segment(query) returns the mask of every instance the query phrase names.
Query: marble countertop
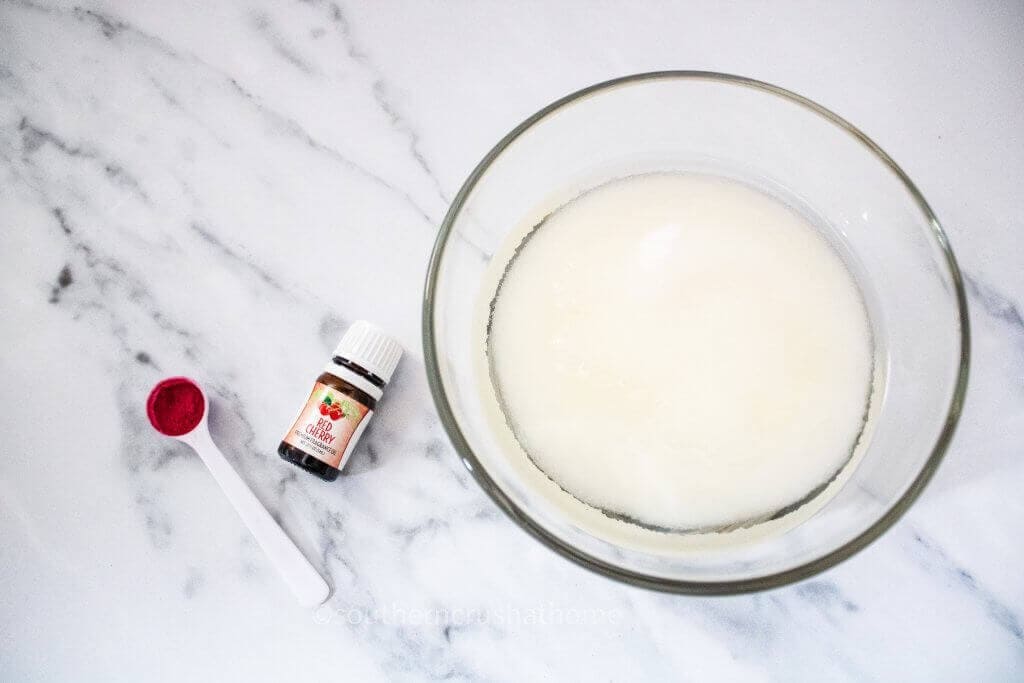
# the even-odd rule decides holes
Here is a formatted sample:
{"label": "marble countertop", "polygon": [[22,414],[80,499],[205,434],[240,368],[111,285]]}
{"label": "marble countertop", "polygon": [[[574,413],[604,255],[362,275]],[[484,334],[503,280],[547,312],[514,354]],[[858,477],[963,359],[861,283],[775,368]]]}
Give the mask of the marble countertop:
{"label": "marble countertop", "polygon": [[[21,680],[709,680],[1007,680],[1024,678],[1024,463],[1020,457],[1024,423],[1024,192],[1024,7],[1018,2],[793,3],[542,3],[156,2],[9,0],[0,2],[0,397],[0,680]],[[470,169],[498,138],[530,113],[567,92],[617,75],[666,68],[719,70],[774,82],[817,100],[859,125],[907,170],[940,216],[968,278],[975,351],[966,411],[946,461],[920,501],[887,535],[851,560],[807,582],[762,594],[710,599],[663,595],[614,584],[555,556],[505,518],[459,465],[428,396],[420,345],[420,296],[427,258],[444,211]],[[367,436],[341,480],[325,484],[279,461],[275,446],[344,327],[358,317],[372,320],[396,334],[409,351]],[[149,429],[142,403],[157,378],[193,374],[211,390],[213,435],[240,473],[336,589],[327,606],[302,610],[278,579],[195,455]]]}

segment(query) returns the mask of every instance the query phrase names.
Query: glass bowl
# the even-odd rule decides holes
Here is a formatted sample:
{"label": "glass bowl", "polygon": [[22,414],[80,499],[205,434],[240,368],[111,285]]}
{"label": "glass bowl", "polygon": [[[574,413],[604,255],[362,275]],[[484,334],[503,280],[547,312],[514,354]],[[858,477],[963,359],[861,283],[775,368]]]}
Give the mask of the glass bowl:
{"label": "glass bowl", "polygon": [[[578,91],[540,110],[503,138],[469,175],[444,220],[429,265],[424,296],[423,337],[428,379],[440,418],[461,459],[483,489],[524,530],[556,552],[600,574],[638,586],[679,593],[726,594],[766,589],[806,578],[844,560],[880,536],[907,510],[933,475],[952,437],[965,393],[969,354],[968,318],[962,278],[944,232],[918,189],[888,155],[851,124],[810,100],[770,84],[725,74],[677,71],[641,74],[612,80]],[[875,383],[865,432],[855,454],[858,464],[833,483],[834,490],[778,521],[729,533],[658,535],[625,522],[612,536],[596,530],[591,515],[600,513],[583,505],[567,506],[539,482],[540,472],[523,472],[486,412],[487,370],[477,360],[485,343],[479,322],[486,272],[493,256],[514,228],[588,189],[626,175],[664,171],[713,173],[750,184],[814,215],[841,254],[864,293],[875,343]]]}

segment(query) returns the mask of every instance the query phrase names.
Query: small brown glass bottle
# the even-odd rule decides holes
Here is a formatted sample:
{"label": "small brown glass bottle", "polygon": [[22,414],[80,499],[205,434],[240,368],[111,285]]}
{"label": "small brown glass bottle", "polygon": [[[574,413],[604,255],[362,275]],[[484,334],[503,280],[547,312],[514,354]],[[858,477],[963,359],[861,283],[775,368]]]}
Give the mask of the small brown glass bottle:
{"label": "small brown glass bottle", "polygon": [[398,343],[367,321],[357,321],[347,331],[335,351],[332,359],[318,378],[304,407],[279,446],[278,453],[285,460],[328,481],[336,479],[366,427],[386,384],[390,379],[402,353]]}

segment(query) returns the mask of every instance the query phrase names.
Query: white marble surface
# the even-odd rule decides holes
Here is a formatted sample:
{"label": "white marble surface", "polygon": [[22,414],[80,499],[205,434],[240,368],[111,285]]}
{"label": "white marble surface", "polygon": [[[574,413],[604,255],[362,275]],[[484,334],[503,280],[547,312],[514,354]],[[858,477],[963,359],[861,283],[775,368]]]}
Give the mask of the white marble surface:
{"label": "white marble surface", "polygon": [[[1020,459],[1024,422],[1024,225],[1024,6],[1020,2],[780,3],[604,3],[86,2],[0,1],[0,431],[0,680],[286,680],[477,679],[1005,681],[1024,677],[1024,462]],[[891,532],[860,555],[811,581],[763,594],[715,600],[668,596],[612,584],[551,554],[503,517],[458,464],[428,397],[419,342],[421,281],[437,226],[465,175],[499,136],[536,109],[573,89],[617,75],[666,68],[716,69],[772,81],[818,100],[861,126],[903,165],[941,217],[970,281],[975,354],[966,413],[947,461],[921,500]],[[286,465],[273,452],[283,431],[346,322],[364,316],[393,331],[410,351],[346,477],[326,485]],[[336,589],[328,608],[314,613],[297,607],[195,456],[148,429],[142,403],[153,381],[172,373],[194,374],[212,389],[214,438]]]}

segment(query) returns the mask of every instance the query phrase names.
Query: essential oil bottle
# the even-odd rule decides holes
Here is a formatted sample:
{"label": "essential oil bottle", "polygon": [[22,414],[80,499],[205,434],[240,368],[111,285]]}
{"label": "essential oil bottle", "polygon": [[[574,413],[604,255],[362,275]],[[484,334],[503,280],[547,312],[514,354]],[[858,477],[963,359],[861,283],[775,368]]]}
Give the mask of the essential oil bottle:
{"label": "essential oil bottle", "polygon": [[335,480],[351,455],[402,355],[402,350],[397,342],[374,325],[365,321],[357,321],[347,331],[336,348],[332,359],[318,378],[304,407],[279,446],[278,453],[285,460],[328,481]]}

